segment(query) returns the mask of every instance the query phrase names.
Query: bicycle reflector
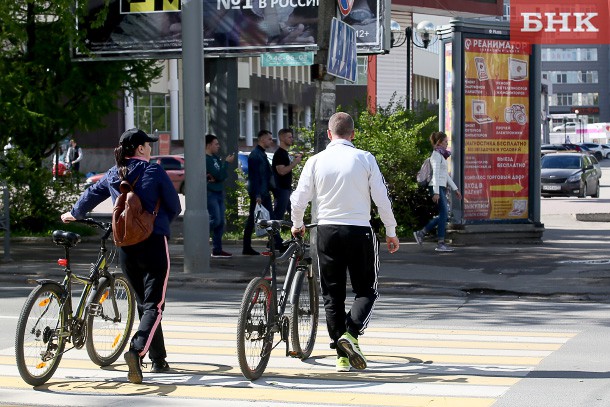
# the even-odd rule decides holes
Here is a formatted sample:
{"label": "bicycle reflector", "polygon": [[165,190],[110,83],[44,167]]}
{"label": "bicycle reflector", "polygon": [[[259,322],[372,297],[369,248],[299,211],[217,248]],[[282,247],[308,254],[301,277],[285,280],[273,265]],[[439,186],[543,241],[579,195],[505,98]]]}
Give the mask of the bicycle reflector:
{"label": "bicycle reflector", "polygon": [[68,263],[67,259],[61,258],[57,260],[57,264],[60,266],[66,267],[68,264]]}

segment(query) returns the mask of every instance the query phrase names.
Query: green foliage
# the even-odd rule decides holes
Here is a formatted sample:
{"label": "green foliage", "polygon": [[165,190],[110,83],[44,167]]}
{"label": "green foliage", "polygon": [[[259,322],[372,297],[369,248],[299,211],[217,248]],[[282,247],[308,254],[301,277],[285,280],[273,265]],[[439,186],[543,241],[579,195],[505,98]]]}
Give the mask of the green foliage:
{"label": "green foliage", "polygon": [[[360,113],[356,120],[356,136],[353,142],[357,147],[371,152],[376,158],[388,185],[389,192],[393,202],[393,209],[398,224],[397,233],[400,237],[409,236],[411,231],[422,226],[434,213],[434,207],[426,190],[418,187],[415,176],[425,158],[429,156],[431,151],[429,136],[433,131],[438,131],[438,125],[435,111],[425,109],[410,111],[406,111],[400,101],[394,102],[393,98],[386,108],[379,107],[374,115],[365,110]],[[228,201],[238,202],[237,206],[227,207],[227,231],[242,231],[248,211],[249,202],[244,174],[237,168],[238,178],[235,188],[227,188]],[[295,129],[295,142],[290,151],[303,153],[302,163],[293,169],[293,182],[295,188],[307,159],[314,155],[315,129]],[[372,222],[377,231],[383,227],[375,208]],[[311,221],[309,206],[304,218],[306,222]]]}
{"label": "green foliage", "polygon": [[74,0],[56,0],[52,2],[44,0],[18,0],[0,3],[0,43],[4,45],[0,49],[0,119],[4,130],[0,136],[0,145],[6,145],[9,135],[12,139],[12,144],[17,146],[29,157],[37,163],[50,154],[55,143],[73,134],[75,130],[86,131],[101,127],[101,119],[116,109],[116,101],[124,89],[135,90],[148,87],[161,71],[155,61],[97,61],[79,62],[72,59],[72,46],[82,48],[82,33],[76,30],[74,19],[86,11],[87,2],[78,2],[76,8]]}
{"label": "green foliage", "polygon": [[[60,212],[68,208],[67,202],[73,202],[75,197],[71,192],[77,186],[69,182],[51,182],[49,171],[42,168],[42,160],[52,153],[57,142],[71,136],[76,130],[87,131],[101,127],[103,118],[117,109],[116,101],[127,90],[146,89],[161,72],[161,67],[154,61],[137,60],[123,61],[106,61],[92,60],[79,62],[72,58],[73,46],[83,50],[83,32],[77,31],[75,21],[88,10],[88,1],[60,0],[17,0],[0,2],[0,121],[3,131],[0,135],[0,146],[6,145],[10,136],[12,145],[20,149],[19,158],[8,157],[8,164],[17,172],[8,171],[11,194],[11,206],[12,224],[19,229],[36,231],[48,229]],[[104,19],[103,12],[97,17]]]}
{"label": "green foliage", "polygon": [[51,170],[39,167],[31,158],[15,148],[7,151],[1,162],[0,178],[8,184],[10,204],[10,223],[11,231],[18,233],[46,233],[58,226],[59,218],[62,213],[70,209],[80,192],[78,180],[68,177],[53,182]]}
{"label": "green foliage", "polygon": [[[432,214],[433,206],[426,191],[418,186],[415,180],[415,176],[425,158],[430,154],[431,148],[428,138],[431,132],[438,131],[438,127],[435,112],[428,110],[405,110],[403,104],[392,99],[386,108],[378,107],[376,113],[372,114],[366,111],[361,112],[356,121],[356,135],[354,141],[356,147],[369,151],[375,156],[388,185],[389,193],[393,202],[393,209],[398,224],[397,235],[403,237],[408,235],[410,231],[422,225]],[[380,229],[382,225],[375,210],[372,224],[376,229]]]}

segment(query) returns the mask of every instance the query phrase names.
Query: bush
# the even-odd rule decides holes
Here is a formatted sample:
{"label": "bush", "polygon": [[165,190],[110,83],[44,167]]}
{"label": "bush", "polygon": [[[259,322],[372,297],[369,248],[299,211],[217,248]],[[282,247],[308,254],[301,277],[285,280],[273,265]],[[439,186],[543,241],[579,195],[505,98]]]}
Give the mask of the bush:
{"label": "bush", "polygon": [[[376,157],[381,171],[385,178],[393,204],[393,208],[397,223],[397,233],[400,238],[410,235],[411,231],[423,225],[435,212],[429,196],[427,190],[418,186],[415,177],[424,159],[430,155],[431,148],[428,137],[434,131],[438,131],[436,112],[426,108],[417,111],[405,110],[403,105],[392,99],[386,108],[379,107],[374,115],[364,110],[356,120],[356,135],[354,142],[356,147],[369,151]],[[382,224],[375,208],[372,222],[375,230],[381,230]]]}
{"label": "bush", "polygon": [[1,160],[0,178],[8,185],[10,206],[10,226],[12,232],[28,234],[29,233],[42,233],[50,231],[60,223],[59,218],[62,213],[70,209],[80,193],[79,183],[76,178],[67,177],[54,181],[50,169],[42,167],[25,155],[18,149],[14,148],[7,151]]}
{"label": "bush", "polygon": [[[354,140],[355,146],[374,154],[387,183],[397,223],[397,233],[399,237],[409,236],[412,231],[424,225],[435,213],[435,208],[426,189],[418,187],[415,177],[424,160],[432,153],[428,135],[438,130],[436,111],[426,108],[414,111],[406,111],[400,100],[395,103],[393,98],[386,108],[379,107],[374,115],[364,109],[355,120],[356,136]],[[235,189],[227,188],[227,202],[237,202],[237,205],[227,205],[227,231],[242,231],[248,211],[249,200],[246,188],[245,176],[238,168],[238,179]],[[301,172],[308,158],[314,155],[314,145],[315,129],[295,129],[295,143],[290,150],[303,153],[303,161],[293,169],[293,187],[296,188]],[[382,225],[375,207],[372,216],[372,224],[376,231],[381,231]],[[310,221],[310,204],[304,218],[306,223]]]}

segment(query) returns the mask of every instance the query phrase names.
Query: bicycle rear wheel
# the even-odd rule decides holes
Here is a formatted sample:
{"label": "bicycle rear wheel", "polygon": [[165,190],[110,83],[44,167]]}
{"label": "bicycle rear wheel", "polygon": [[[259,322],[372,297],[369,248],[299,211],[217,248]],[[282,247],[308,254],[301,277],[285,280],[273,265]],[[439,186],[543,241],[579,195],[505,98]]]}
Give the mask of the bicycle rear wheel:
{"label": "bicycle rear wheel", "polygon": [[16,362],[20,375],[25,382],[33,386],[38,386],[43,384],[51,378],[60,363],[65,345],[64,330],[64,323],[68,320],[62,301],[64,290],[56,283],[46,283],[36,287],[30,294],[23,307],[17,325],[15,343]]}
{"label": "bicycle rear wheel", "polygon": [[[108,279],[102,282],[98,288],[97,292],[90,305],[89,313],[87,317],[87,331],[86,348],[91,361],[100,366],[107,366],[115,362],[122,353],[130,338],[130,333],[133,325],[135,310],[135,298],[132,289],[125,276],[121,273],[114,273],[114,279]],[[112,293],[113,291],[118,313],[115,311]]]}
{"label": "bicycle rear wheel", "polygon": [[255,278],[249,283],[244,294],[240,308],[237,332],[237,350],[239,365],[242,373],[248,380],[256,380],[262,375],[268,363],[273,345],[273,338],[274,334],[271,330],[275,312],[272,306],[272,290],[269,282],[263,278]]}
{"label": "bicycle rear wheel", "polygon": [[293,349],[301,360],[307,359],[312,353],[316,340],[319,314],[319,302],[317,281],[311,265],[298,271],[294,281],[302,281],[301,286],[300,293],[295,302],[292,306],[290,322],[290,336]]}

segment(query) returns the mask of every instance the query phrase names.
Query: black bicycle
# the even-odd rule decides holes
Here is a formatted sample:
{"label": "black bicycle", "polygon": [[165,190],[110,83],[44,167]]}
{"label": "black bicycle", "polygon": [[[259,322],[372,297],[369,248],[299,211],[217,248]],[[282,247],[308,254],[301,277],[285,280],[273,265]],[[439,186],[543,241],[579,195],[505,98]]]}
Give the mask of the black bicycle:
{"label": "black bicycle", "polygon": [[[15,343],[16,362],[20,375],[26,383],[35,386],[41,385],[50,379],[56,370],[64,353],[73,348],[79,349],[85,346],[91,361],[100,366],[107,366],[113,363],[121,354],[129,340],[134,318],[136,304],[133,290],[124,275],[119,272],[111,272],[107,269],[117,252],[112,251],[110,256],[105,244],[112,232],[111,224],[90,219],[86,219],[79,222],[100,228],[104,231],[102,236],[97,261],[91,264],[88,277],[78,276],[72,272],[70,264],[70,249],[76,246],[82,238],[76,233],[57,230],[52,233],[53,243],[65,248],[65,259],[58,259],[58,265],[63,266],[66,274],[61,284],[48,279],[37,280],[38,285],[30,294],[23,307],[18,322]],[[73,310],[72,299],[72,282],[82,283],[84,287],[77,305]],[[68,344],[73,345],[66,350]]]}
{"label": "black bicycle", "polygon": [[[287,247],[286,251],[278,257],[275,246],[274,237],[279,234],[282,227],[290,227],[293,223],[279,220],[259,220],[256,226],[266,229],[270,250],[268,254],[269,261],[261,276],[253,279],[247,287],[243,297],[240,309],[237,332],[237,353],[241,372],[248,380],[256,380],[262,375],[268,363],[272,350],[283,340],[286,344],[286,355],[304,360],[310,356],[313,350],[316,338],[319,312],[318,283],[312,267],[312,260],[309,256],[309,246],[300,236],[292,238],[284,243]],[[289,264],[282,288],[278,289],[276,266],[289,261]],[[284,315],[288,301],[291,305],[290,316]],[[280,340],[274,345],[274,333],[280,333]],[[306,225],[307,230],[317,225]]]}

